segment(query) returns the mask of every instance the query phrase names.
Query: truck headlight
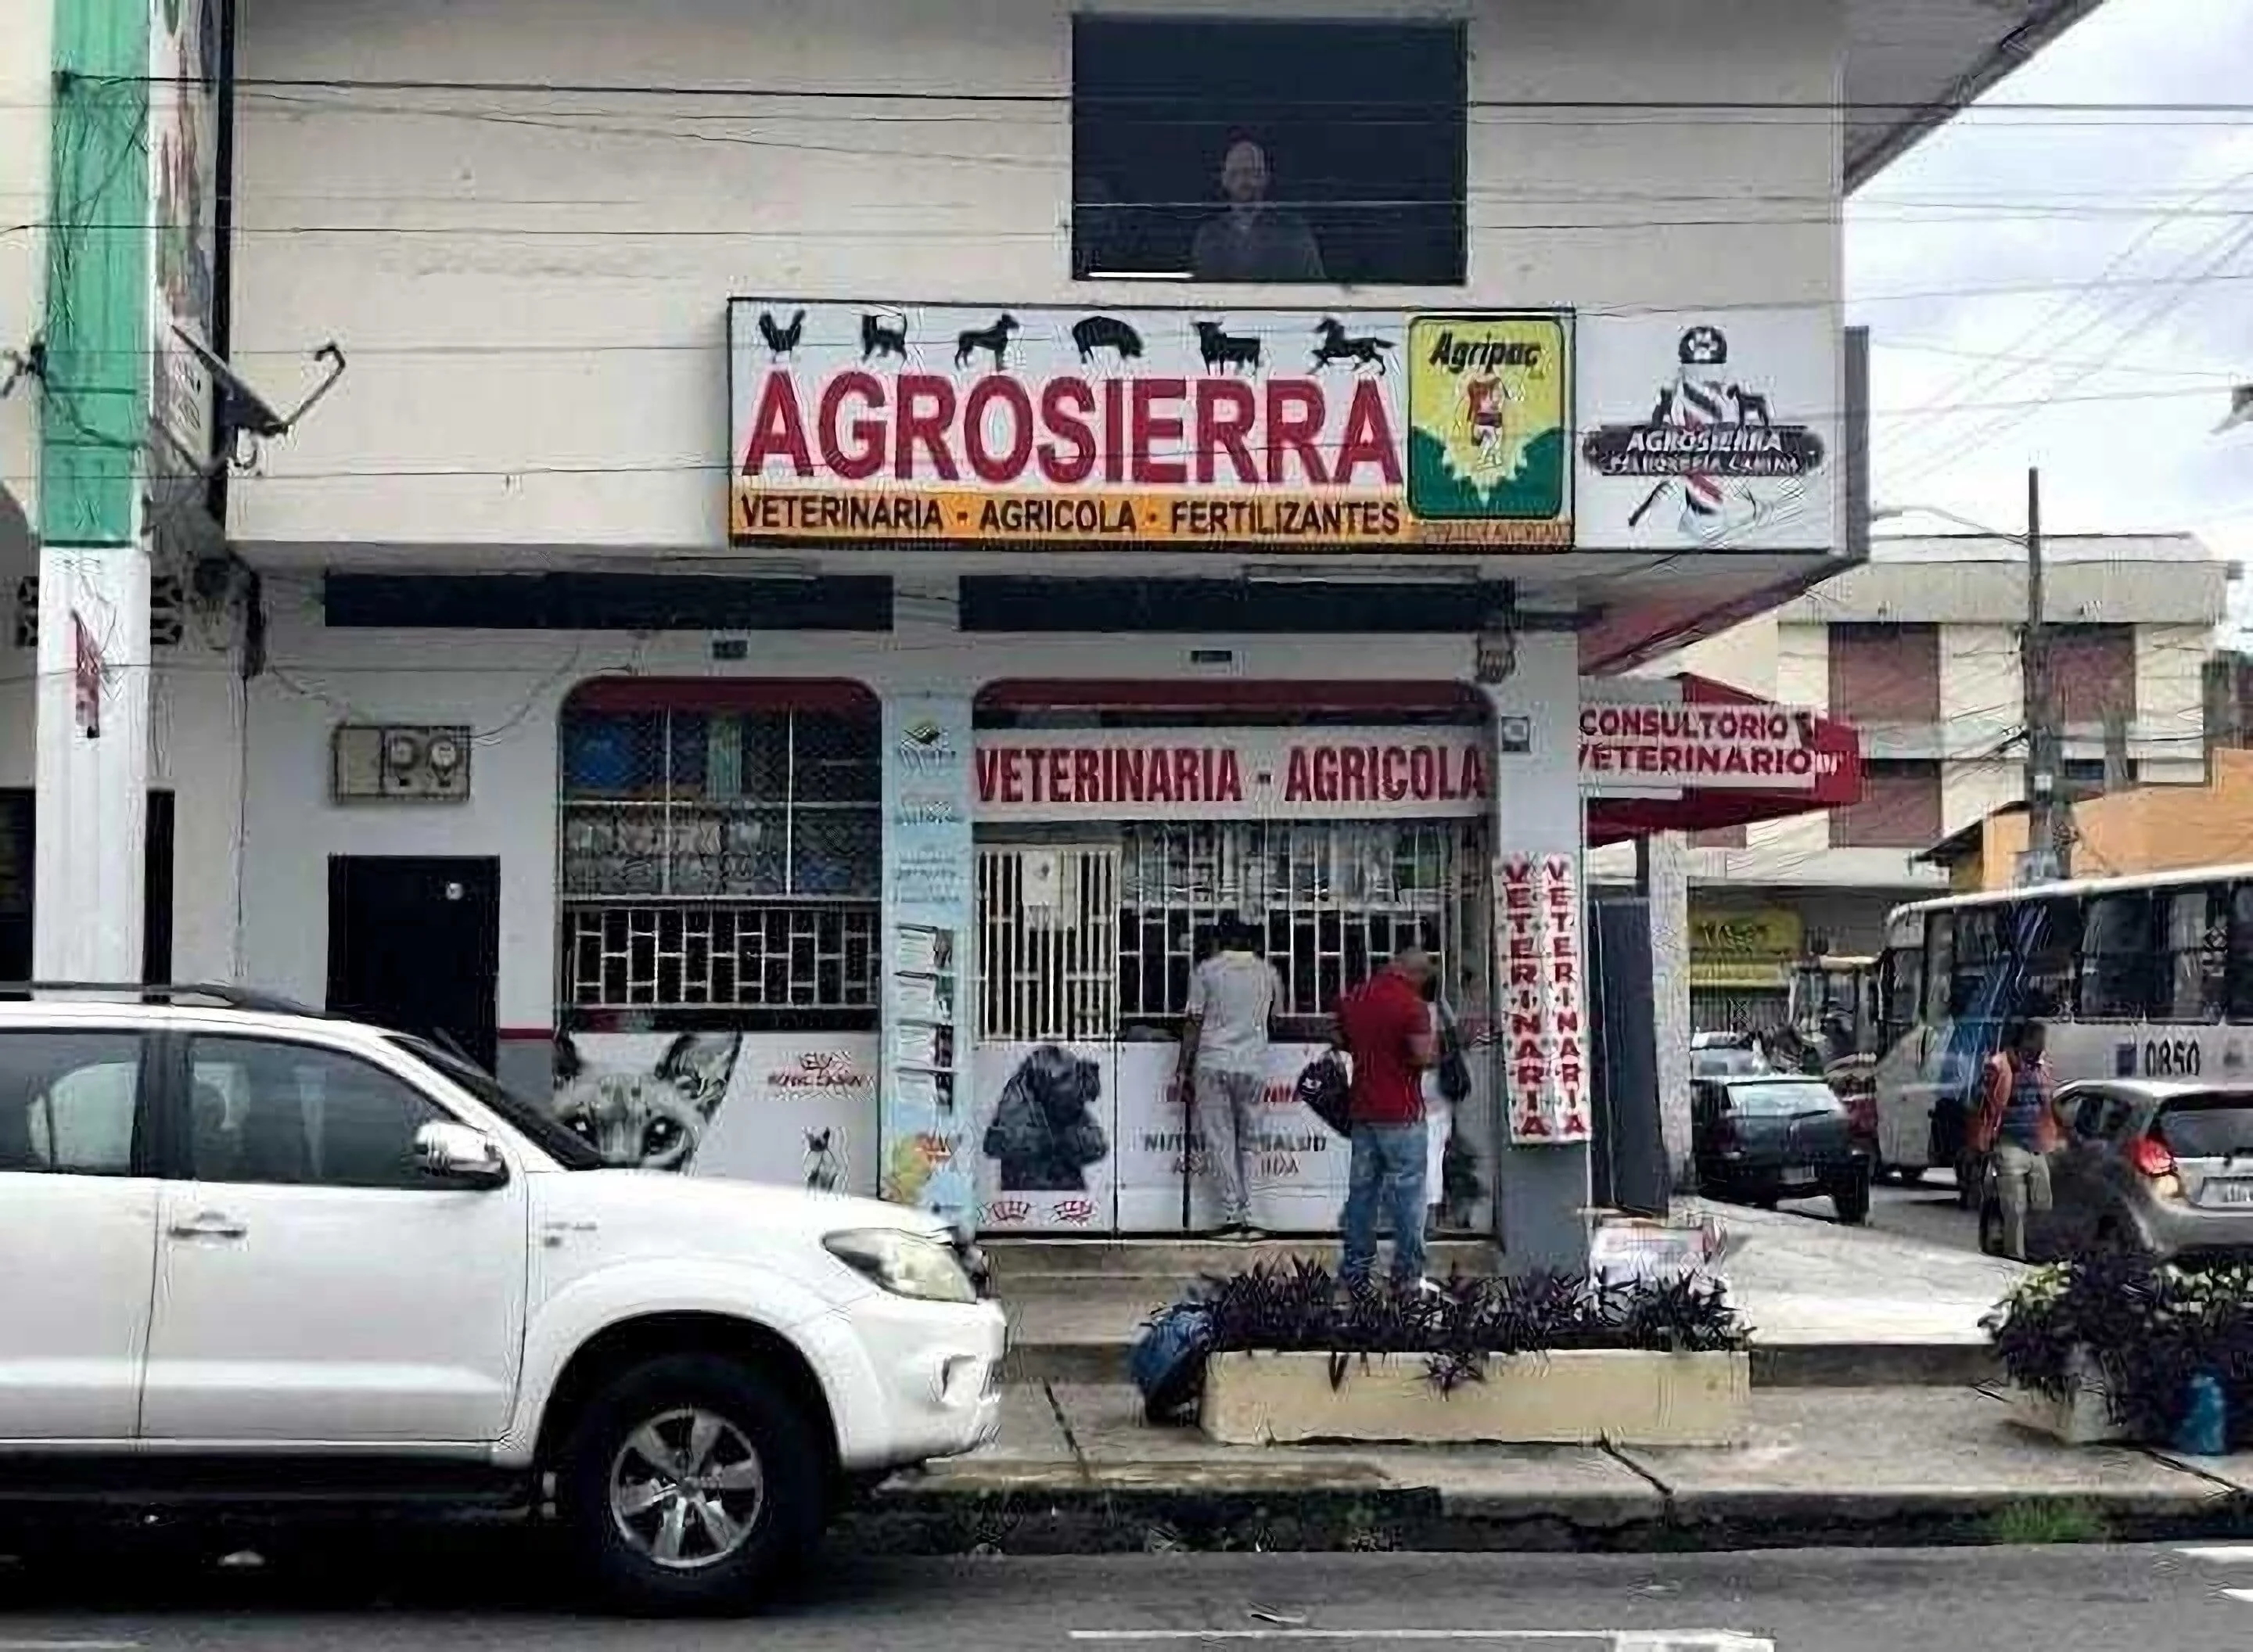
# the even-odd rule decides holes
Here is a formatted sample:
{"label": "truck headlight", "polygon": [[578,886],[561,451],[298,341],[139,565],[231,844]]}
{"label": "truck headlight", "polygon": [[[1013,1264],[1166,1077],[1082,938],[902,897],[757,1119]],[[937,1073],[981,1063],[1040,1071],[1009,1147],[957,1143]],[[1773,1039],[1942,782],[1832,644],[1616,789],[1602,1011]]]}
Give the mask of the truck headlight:
{"label": "truck headlight", "polygon": [[899,1230],[873,1229],[835,1232],[824,1238],[825,1247],[840,1260],[888,1292],[904,1297],[931,1301],[968,1304],[979,1300],[973,1282],[949,1247],[934,1240]]}

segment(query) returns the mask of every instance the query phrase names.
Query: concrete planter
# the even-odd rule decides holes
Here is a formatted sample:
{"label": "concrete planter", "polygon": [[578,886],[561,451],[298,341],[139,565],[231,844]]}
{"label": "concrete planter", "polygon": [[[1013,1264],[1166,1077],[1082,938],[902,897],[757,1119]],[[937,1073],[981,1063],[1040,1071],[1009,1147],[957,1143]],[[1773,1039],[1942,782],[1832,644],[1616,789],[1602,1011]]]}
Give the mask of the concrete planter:
{"label": "concrete planter", "polygon": [[1250,1445],[1327,1439],[1421,1443],[1520,1443],[1726,1446],[1743,1443],[1749,1432],[1750,1362],[1744,1353],[1671,1355],[1628,1350],[1594,1350],[1488,1358],[1483,1378],[1443,1393],[1430,1383],[1422,1355],[1349,1356],[1343,1383],[1331,1387],[1331,1355],[1317,1352],[1222,1354],[1208,1361],[1200,1414],[1204,1432],[1224,1444]]}
{"label": "concrete planter", "polygon": [[2008,1392],[2012,1418],[2021,1425],[2073,1445],[2110,1443],[2130,1439],[2130,1431],[2110,1416],[2109,1391],[2095,1362],[2082,1354],[2074,1361],[2075,1381],[2067,1398],[2056,1399],[2036,1390],[2012,1385]]}

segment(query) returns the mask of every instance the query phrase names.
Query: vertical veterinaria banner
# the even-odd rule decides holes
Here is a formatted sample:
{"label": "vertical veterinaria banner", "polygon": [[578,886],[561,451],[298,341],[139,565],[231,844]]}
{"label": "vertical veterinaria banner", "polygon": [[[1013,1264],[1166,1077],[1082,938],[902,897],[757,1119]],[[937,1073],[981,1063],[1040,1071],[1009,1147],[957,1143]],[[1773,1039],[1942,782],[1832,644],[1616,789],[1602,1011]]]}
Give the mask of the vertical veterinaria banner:
{"label": "vertical veterinaria banner", "polygon": [[880,1188],[882,1197],[962,1222],[973,1218],[978,1202],[960,1061],[967,1049],[973,871],[971,702],[966,696],[887,696],[882,708],[883,889],[882,979],[884,1033],[880,1063],[881,1147]]}
{"label": "vertical veterinaria banner", "polygon": [[1510,1140],[1518,1147],[1583,1143],[1591,1137],[1589,1044],[1587,1029],[1581,903],[1573,854],[1556,852],[1512,854],[1498,861],[1495,876],[1496,968],[1503,1053]]}

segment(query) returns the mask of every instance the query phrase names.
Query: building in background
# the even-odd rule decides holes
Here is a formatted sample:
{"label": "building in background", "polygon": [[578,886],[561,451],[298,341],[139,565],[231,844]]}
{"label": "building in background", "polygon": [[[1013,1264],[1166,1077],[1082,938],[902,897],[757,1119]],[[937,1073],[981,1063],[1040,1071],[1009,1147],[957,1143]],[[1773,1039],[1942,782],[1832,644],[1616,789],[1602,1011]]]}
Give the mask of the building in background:
{"label": "building in background", "polygon": [[[2253,751],[2218,745],[2211,753],[2211,776],[2201,784],[2150,784],[2081,800],[2072,807],[2069,875],[2075,878],[2103,878],[2181,870],[2199,867],[2253,863]],[[2026,810],[2015,803],[1968,825],[1926,850],[1920,859],[1942,869],[1952,894],[2011,888],[2019,858],[2026,850]]]}
{"label": "building in background", "polygon": [[[1949,875],[1922,852],[2024,798],[2026,745],[2019,639],[2026,604],[2024,548],[2007,539],[1954,535],[1875,540],[1870,560],[1783,605],[1649,667],[1710,675],[1777,701],[1850,719],[1863,737],[1865,791],[1854,806],[1693,836],[1689,854],[1692,1021],[1700,1028],[1767,1025],[1783,1014],[1790,972],[1768,956],[1783,938],[1812,953],[1870,954],[1880,950],[1885,912],[1899,902],[1945,891]],[[2068,791],[2082,796],[2125,786],[2199,786],[2207,777],[2208,664],[2234,571],[2192,535],[2056,535],[2046,539],[2047,602]],[[1616,856],[1598,862],[1601,875],[1624,875]]]}

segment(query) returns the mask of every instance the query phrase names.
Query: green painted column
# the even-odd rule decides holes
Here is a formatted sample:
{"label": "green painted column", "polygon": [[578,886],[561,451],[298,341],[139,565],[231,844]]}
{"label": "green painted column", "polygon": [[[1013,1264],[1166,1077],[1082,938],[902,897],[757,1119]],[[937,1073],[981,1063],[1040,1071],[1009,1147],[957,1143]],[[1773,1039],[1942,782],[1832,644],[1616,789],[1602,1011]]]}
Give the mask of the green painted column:
{"label": "green painted column", "polygon": [[46,356],[41,439],[40,533],[48,547],[130,547],[138,544],[137,496],[150,396],[150,264],[149,126],[151,13],[146,0],[55,0],[53,115],[47,262]]}
{"label": "green painted column", "polygon": [[142,499],[152,379],[151,0],[54,0],[54,80],[41,429],[33,968],[37,979],[128,982],[142,979],[150,661],[149,623],[150,556],[144,545]]}

